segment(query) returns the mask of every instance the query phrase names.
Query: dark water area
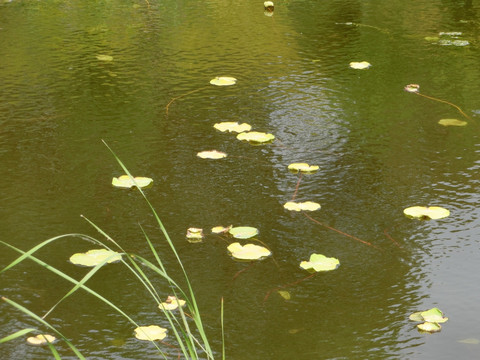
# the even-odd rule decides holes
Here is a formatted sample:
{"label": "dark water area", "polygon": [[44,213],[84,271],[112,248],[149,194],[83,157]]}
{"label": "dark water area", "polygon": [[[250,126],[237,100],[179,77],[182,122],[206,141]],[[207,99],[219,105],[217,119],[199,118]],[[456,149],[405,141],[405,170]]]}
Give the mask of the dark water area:
{"label": "dark water area", "polygon": [[[480,343],[480,325],[474,317],[480,309],[479,266],[480,240],[480,5],[472,1],[276,1],[273,16],[265,16],[262,1],[150,1],[150,7],[143,1],[0,1],[0,224],[0,240],[26,250],[55,235],[78,232],[102,238],[80,215],[88,217],[130,252],[150,257],[139,223],[146,230],[174,275],[178,269],[149,209],[136,191],[112,188],[111,179],[124,173],[101,140],[106,141],[135,176],[153,177],[154,186],[145,190],[175,244],[189,274],[214,349],[221,359],[220,298],[225,300],[225,342],[227,359],[476,359]],[[90,359],[161,359],[154,346],[134,338],[132,324],[87,293],[77,292],[47,317]],[[0,275],[1,294],[42,315],[72,287],[31,260]],[[167,324],[149,295],[120,263],[102,268],[88,283],[142,324]],[[232,260],[222,239],[209,234],[202,243],[192,244],[185,239],[187,227],[202,227],[208,234],[213,226],[229,225],[258,227],[258,239],[268,245],[274,256],[249,266]],[[70,237],[40,250],[38,257],[79,280],[88,271],[67,262],[71,254],[91,249],[90,244]],[[220,121],[240,121],[277,136],[272,144],[254,147],[212,127]],[[298,265],[314,252],[340,259],[340,268],[289,286],[290,301],[271,291],[309,275]],[[438,334],[420,334],[408,317],[412,312],[438,307],[450,318]],[[47,348],[28,347],[23,338],[0,345],[1,359],[34,359],[52,356]],[[0,307],[3,323],[0,338],[21,329],[40,325],[3,302]],[[422,222],[404,217],[403,208],[416,205],[441,206],[451,210],[449,218]],[[371,244],[365,244],[282,207],[295,194],[297,201],[316,201],[323,207],[309,214],[313,219]],[[303,176],[295,193],[298,176],[286,171],[292,161],[320,165],[318,173]],[[455,39],[469,41],[466,47],[428,39],[442,33],[459,32]],[[195,155],[210,148],[228,153],[226,160],[202,160]],[[222,75],[238,78],[235,86],[214,87],[208,81]],[[443,127],[437,122],[445,117],[468,121],[466,127]],[[2,245],[0,264],[2,268],[15,259],[17,254]],[[445,102],[431,100],[403,90],[405,84],[419,83],[421,93]],[[352,61],[368,61],[373,65],[365,71],[348,68]],[[62,358],[76,358],[65,345],[58,343]],[[159,293],[168,295],[165,283],[154,276]],[[97,55],[112,55],[113,61],[98,61]],[[177,350],[162,346],[173,360]],[[468,118],[447,102],[459,106]]]}

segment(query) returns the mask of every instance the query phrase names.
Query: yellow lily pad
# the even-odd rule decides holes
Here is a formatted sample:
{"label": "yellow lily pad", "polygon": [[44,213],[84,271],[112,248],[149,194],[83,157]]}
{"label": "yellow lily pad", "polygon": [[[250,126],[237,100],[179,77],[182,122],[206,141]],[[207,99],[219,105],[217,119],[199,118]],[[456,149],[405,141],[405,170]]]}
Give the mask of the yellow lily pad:
{"label": "yellow lily pad", "polygon": [[441,329],[441,325],[437,323],[431,322],[424,322],[426,323],[419,324],[417,325],[418,329],[424,332],[430,332],[428,333],[439,332]]}
{"label": "yellow lily pad", "polygon": [[238,133],[247,132],[251,130],[251,125],[250,125],[246,123],[239,124],[238,122],[220,122],[222,123],[218,123],[214,124],[214,128],[220,131],[225,132],[234,132]]}
{"label": "yellow lily pad", "polygon": [[350,62],[349,66],[353,69],[361,69],[359,70],[368,69],[370,66],[371,68],[371,64],[370,63],[366,61],[361,61],[363,62]]}
{"label": "yellow lily pad", "polygon": [[167,329],[156,325],[151,325],[149,326],[142,326],[138,327],[134,330],[135,332],[135,336],[137,339],[144,340],[152,341],[157,340],[162,340],[166,337],[167,331]]}
{"label": "yellow lily pad", "polygon": [[442,119],[437,123],[443,126],[466,126],[468,122],[460,120],[456,119]]}
{"label": "yellow lily pad", "polygon": [[232,225],[231,225],[227,227],[219,226],[213,227],[211,230],[212,233],[218,234],[225,233],[229,232],[232,227]]}
{"label": "yellow lily pad", "polygon": [[311,254],[309,261],[303,261],[300,263],[300,267],[306,270],[319,272],[322,271],[328,271],[335,270],[340,264],[339,260],[335,258],[331,257],[327,257],[321,254],[317,254],[313,253],[315,254]]}
{"label": "yellow lily pad", "polygon": [[271,255],[271,252],[267,248],[253,244],[247,244],[243,246],[240,243],[236,242],[231,244],[227,247],[233,257],[237,259],[244,260],[257,260],[262,259]]}
{"label": "yellow lily pad", "polygon": [[230,86],[236,84],[237,79],[233,77],[222,76],[220,77],[216,77],[210,81],[210,84],[218,86]]}
{"label": "yellow lily pad", "polygon": [[240,239],[247,239],[256,236],[259,232],[257,228],[246,226],[241,226],[239,227],[234,227],[229,229],[229,233],[234,237]]}
{"label": "yellow lily pad", "polygon": [[98,60],[108,62],[113,61],[113,56],[107,55],[97,55],[96,57]]}
{"label": "yellow lily pad", "polygon": [[252,131],[248,132],[243,132],[237,135],[237,139],[254,143],[265,143],[273,141],[275,138],[274,134],[260,132]]}
{"label": "yellow lily pad", "polygon": [[315,211],[321,208],[321,205],[315,202],[309,201],[299,203],[292,201],[290,201],[284,204],[284,208],[291,211]]}
{"label": "yellow lily pad", "polygon": [[187,231],[186,238],[191,242],[201,242],[204,236],[203,231],[204,230],[200,228],[196,228],[190,227],[192,228],[188,228]]}
{"label": "yellow lily pad", "polygon": [[447,217],[450,215],[450,211],[444,208],[435,206],[430,207],[415,206],[404,209],[404,213],[407,217],[420,219],[422,220],[439,219]]}
{"label": "yellow lily pad", "polygon": [[226,153],[215,150],[212,150],[208,151],[204,151],[197,153],[197,156],[204,159],[219,159],[224,158],[228,155]]}
{"label": "yellow lily pad", "polygon": [[117,178],[115,176],[112,180],[112,185],[116,187],[125,188],[130,188],[134,186],[138,186],[140,188],[146,187],[150,185],[153,181],[153,179],[146,177],[134,177],[135,182],[127,175],[121,175],[121,176]]}
{"label": "yellow lily pad", "polygon": [[291,295],[290,292],[283,290],[278,290],[278,294],[283,298],[288,301],[289,300],[291,299]]}
{"label": "yellow lily pad", "polygon": [[45,345],[48,343],[52,343],[56,341],[56,339],[54,336],[47,334],[38,334],[40,335],[29,337],[26,340],[29,345],[40,346]]}
{"label": "yellow lily pad", "polygon": [[74,264],[77,265],[92,267],[97,265],[108,259],[107,263],[119,262],[122,258],[122,254],[112,251],[105,249],[94,249],[88,251],[84,253],[76,253],[71,256],[69,260]]}
{"label": "yellow lily pad", "polygon": [[184,300],[178,299],[174,296],[168,296],[166,301],[161,303],[158,307],[162,310],[167,310],[171,311],[175,310],[179,307],[183,307],[186,303],[186,301]]}
{"label": "yellow lily pad", "polygon": [[304,173],[312,173],[318,171],[319,167],[319,166],[314,165],[310,165],[306,163],[293,163],[289,165],[288,166],[288,170],[295,173],[301,172]]}
{"label": "yellow lily pad", "polygon": [[418,93],[419,91],[420,85],[416,84],[409,84],[404,87],[404,89],[405,91],[413,93]]}

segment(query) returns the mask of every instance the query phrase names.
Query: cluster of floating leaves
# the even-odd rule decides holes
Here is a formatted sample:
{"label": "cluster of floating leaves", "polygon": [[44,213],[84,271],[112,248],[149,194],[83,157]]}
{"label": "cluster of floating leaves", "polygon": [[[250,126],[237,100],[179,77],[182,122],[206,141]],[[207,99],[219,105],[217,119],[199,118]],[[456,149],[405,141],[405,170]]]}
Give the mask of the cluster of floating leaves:
{"label": "cluster of floating leaves", "polygon": [[425,37],[425,40],[443,46],[454,46],[461,47],[470,45],[469,41],[459,38],[462,36],[462,32],[457,32],[453,31],[455,32],[440,32],[437,36]]}
{"label": "cluster of floating leaves", "polygon": [[435,307],[425,311],[416,312],[410,315],[409,319],[413,321],[420,322],[422,323],[417,325],[417,327],[421,332],[427,332],[431,333],[440,331],[441,327],[440,323],[445,323],[449,319],[444,316],[443,312]]}

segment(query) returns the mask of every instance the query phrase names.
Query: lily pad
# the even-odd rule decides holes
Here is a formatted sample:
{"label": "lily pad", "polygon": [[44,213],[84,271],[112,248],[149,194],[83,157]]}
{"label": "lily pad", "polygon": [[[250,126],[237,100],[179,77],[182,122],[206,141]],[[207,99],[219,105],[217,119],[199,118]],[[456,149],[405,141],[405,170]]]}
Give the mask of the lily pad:
{"label": "lily pad", "polygon": [[317,254],[313,253],[315,254],[311,254],[309,261],[303,261],[300,263],[300,267],[306,270],[319,272],[322,271],[328,271],[335,270],[340,264],[339,260],[335,258],[331,257],[327,257],[321,254]]}
{"label": "lily pad", "polygon": [[229,233],[235,238],[240,239],[246,239],[251,238],[257,235],[259,232],[257,228],[245,226],[242,226],[238,227],[234,227],[229,229]]}
{"label": "lily pad", "polygon": [[120,261],[122,257],[122,254],[112,251],[105,249],[94,249],[88,251],[84,253],[77,253],[73,254],[70,258],[70,262],[76,265],[80,265],[90,267],[96,266],[97,265],[108,259],[107,263],[111,263]]}
{"label": "lily pad", "polygon": [[230,86],[236,84],[237,79],[232,77],[222,76],[220,77],[216,77],[210,81],[210,84],[218,86]]}
{"label": "lily pad", "polygon": [[213,227],[211,230],[212,233],[218,234],[225,233],[229,232],[229,231],[232,227],[232,225],[231,225],[227,227],[219,226]]}
{"label": "lily pad", "polygon": [[175,310],[179,307],[183,307],[186,303],[186,301],[184,300],[178,299],[174,296],[168,296],[166,301],[161,303],[158,307],[162,310],[167,310],[171,311]]}
{"label": "lily pad", "polygon": [[269,12],[273,12],[274,10],[274,3],[271,1],[265,1],[264,4],[264,9]]}
{"label": "lily pad", "polygon": [[370,66],[371,68],[371,64],[370,63],[366,61],[361,61],[363,62],[350,62],[349,66],[353,69],[361,69],[359,70],[368,69]]}
{"label": "lily pad", "polygon": [[440,39],[442,40],[439,40],[438,44],[444,46],[456,46],[461,47],[470,45],[469,41],[465,40],[455,39],[457,40],[444,39]]}
{"label": "lily pad", "polygon": [[418,93],[419,91],[420,85],[416,84],[409,84],[404,87],[404,89],[405,91],[413,93]]}
{"label": "lily pad", "polygon": [[450,215],[450,211],[444,208],[435,206],[430,207],[416,206],[415,206],[404,209],[403,211],[406,216],[412,218],[416,218],[422,220],[439,219],[447,217]]}
{"label": "lily pad", "polygon": [[228,155],[226,153],[215,150],[212,150],[208,151],[204,151],[197,153],[197,156],[204,159],[219,159],[224,158]]}
{"label": "lily pad", "polygon": [[442,119],[437,123],[443,126],[466,126],[468,122],[460,120],[456,119]]}
{"label": "lily pad", "polygon": [[418,324],[417,327],[418,329],[424,332],[430,332],[428,333],[439,332],[441,329],[441,325],[437,324],[439,323],[429,322],[424,322],[426,323]]}
{"label": "lily pad", "polygon": [[290,201],[284,204],[284,208],[291,211],[315,211],[321,208],[321,205],[315,202],[309,201],[299,203],[292,201]]}
{"label": "lily pad", "polygon": [[29,345],[40,346],[45,345],[48,343],[52,343],[56,341],[56,339],[54,336],[47,334],[40,334],[36,336],[28,337],[26,340]]}
{"label": "lily pad", "polygon": [[237,139],[254,143],[267,143],[272,141],[276,138],[273,134],[261,132],[251,131],[249,132],[243,132],[237,135]]}
{"label": "lily pad", "polygon": [[304,173],[312,173],[318,171],[319,167],[319,166],[314,165],[310,165],[306,163],[293,163],[289,165],[288,166],[288,170],[295,173],[301,172]]}
{"label": "lily pad", "polygon": [[291,295],[290,292],[283,290],[278,290],[278,294],[283,298],[288,301],[289,300],[291,299]]}
{"label": "lily pad", "polygon": [[222,123],[218,123],[214,124],[214,128],[220,131],[225,132],[234,132],[239,133],[251,131],[252,126],[246,123],[239,124],[238,122],[220,122]]}
{"label": "lily pad", "polygon": [[410,315],[409,319],[413,321],[423,322],[442,323],[448,321],[448,318],[444,316],[443,312],[438,308],[435,307],[425,311],[416,312]]}
{"label": "lily pad", "polygon": [[141,188],[149,186],[153,181],[153,179],[146,177],[134,177],[135,182],[131,180],[131,178],[127,175],[121,175],[121,176],[117,178],[115,176],[112,180],[112,185],[116,187],[125,188],[132,188],[133,186],[137,186]]}
{"label": "lily pad", "polygon": [[187,231],[186,238],[191,242],[201,242],[204,236],[203,231],[203,229],[199,228],[195,228],[191,227],[193,228],[188,228]]}
{"label": "lily pad", "polygon": [[113,61],[113,56],[107,55],[97,55],[96,57],[98,60],[108,62]]}
{"label": "lily pad", "polygon": [[267,248],[253,244],[247,244],[243,246],[240,243],[236,242],[231,244],[227,247],[233,257],[240,260],[258,260],[262,259],[271,255],[271,252]]}
{"label": "lily pad", "polygon": [[142,326],[138,327],[134,330],[135,332],[135,336],[137,339],[144,340],[152,341],[157,340],[162,340],[166,337],[167,331],[167,329],[156,325],[151,325],[149,326]]}

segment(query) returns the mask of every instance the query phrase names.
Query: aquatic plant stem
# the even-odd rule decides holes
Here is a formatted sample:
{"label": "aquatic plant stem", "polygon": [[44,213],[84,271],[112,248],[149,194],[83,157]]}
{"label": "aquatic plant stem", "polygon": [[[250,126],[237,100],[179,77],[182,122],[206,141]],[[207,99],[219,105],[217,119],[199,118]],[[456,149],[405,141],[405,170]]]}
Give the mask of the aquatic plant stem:
{"label": "aquatic plant stem", "polygon": [[268,299],[272,292],[287,288],[298,284],[316,275],[316,273],[313,273],[303,278],[287,284],[270,290],[265,296],[263,302],[266,302]]}
{"label": "aquatic plant stem", "polygon": [[294,201],[298,192],[298,191],[302,177],[303,173],[301,171],[295,188],[295,189],[294,193],[292,197],[292,202]]}
{"label": "aquatic plant stem", "polygon": [[379,250],[381,250],[380,248],[369,242],[363,240],[339,230],[324,224],[313,218],[304,212],[303,211],[303,215],[307,217],[309,219],[317,224],[322,226],[328,229],[336,232],[340,234],[360,242],[364,244],[375,248]]}
{"label": "aquatic plant stem", "polygon": [[387,229],[384,229],[384,233],[386,237],[392,241],[397,247],[402,248],[403,248],[393,237],[388,234]]}
{"label": "aquatic plant stem", "polygon": [[205,86],[188,92],[179,96],[172,98],[168,104],[166,106],[166,114],[168,117],[169,108],[172,103],[177,100],[181,98],[199,91],[208,87],[209,86]]}
{"label": "aquatic plant stem", "polygon": [[415,94],[426,98],[431,100],[441,102],[449,105],[457,109],[463,116],[469,120],[472,120],[467,114],[463,112],[461,108],[454,104],[445,100],[440,99],[426,95],[423,94],[417,91],[418,92],[414,92]]}

